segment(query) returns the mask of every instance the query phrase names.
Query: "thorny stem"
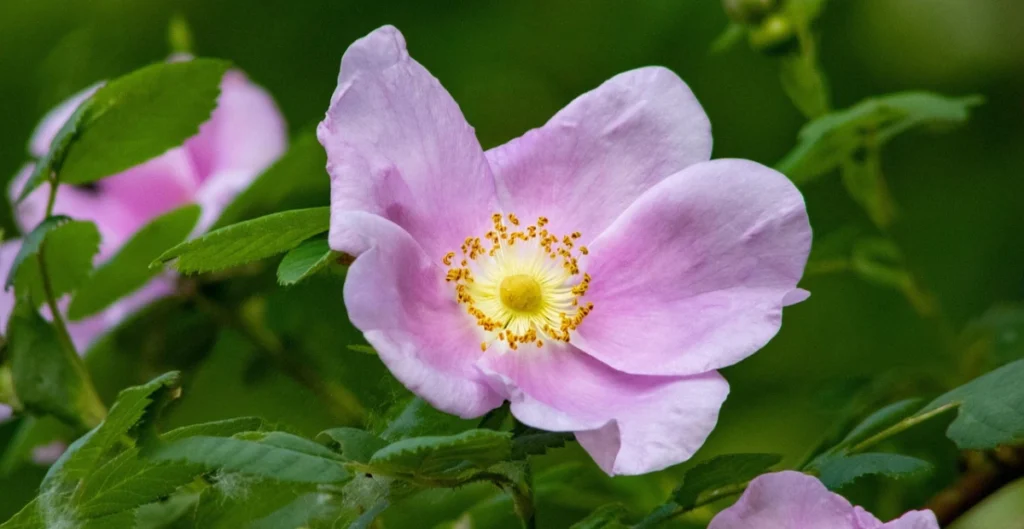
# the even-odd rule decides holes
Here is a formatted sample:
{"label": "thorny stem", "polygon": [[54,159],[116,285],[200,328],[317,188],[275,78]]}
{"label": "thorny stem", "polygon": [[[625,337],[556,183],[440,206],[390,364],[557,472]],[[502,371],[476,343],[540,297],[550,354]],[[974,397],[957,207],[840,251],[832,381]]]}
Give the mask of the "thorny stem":
{"label": "thorny stem", "polygon": [[311,390],[327,407],[333,417],[347,424],[362,424],[366,418],[366,411],[356,396],[343,386],[326,382],[314,369],[304,362],[296,361],[292,354],[286,351],[280,341],[274,336],[255,328],[248,321],[196,291],[193,298],[202,310],[226,327],[233,328],[269,358],[281,367],[285,373],[299,383]]}

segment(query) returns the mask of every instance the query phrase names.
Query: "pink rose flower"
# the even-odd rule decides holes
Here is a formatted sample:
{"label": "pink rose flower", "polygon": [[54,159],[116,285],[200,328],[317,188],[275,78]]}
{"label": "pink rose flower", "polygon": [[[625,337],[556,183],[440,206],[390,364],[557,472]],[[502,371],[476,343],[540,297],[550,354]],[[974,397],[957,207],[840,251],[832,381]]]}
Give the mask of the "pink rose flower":
{"label": "pink rose flower", "polygon": [[860,506],[853,506],[843,497],[829,491],[818,479],[799,472],[785,471],[760,476],[752,481],[737,503],[721,512],[710,522],[707,529],[940,529],[935,516],[931,511],[911,511],[897,519],[884,524]]}
{"label": "pink rose flower", "polygon": [[[53,213],[94,222],[103,239],[94,263],[99,266],[115,254],[136,231],[158,216],[189,203],[197,203],[203,208],[196,232],[205,231],[217,218],[224,207],[282,153],[286,146],[286,125],[272,98],[238,71],[230,71],[224,77],[217,107],[208,121],[201,126],[197,135],[154,159],[85,187],[63,185],[58,189]],[[172,292],[174,275],[165,273],[95,316],[69,324],[69,331],[79,351],[84,351],[96,338],[135,311]],[[79,105],[97,89],[96,85],[77,94],[48,113],[38,126],[29,143],[30,155],[40,157],[46,153],[55,135]],[[15,219],[23,231],[30,231],[44,218],[49,188],[44,184],[14,209]],[[21,245],[16,239],[0,246],[0,267],[5,275]],[[14,302],[13,291],[0,294],[0,325],[5,330]],[[12,182],[9,195],[16,197],[33,169],[29,163]]]}
{"label": "pink rose flower", "polygon": [[408,55],[402,35],[393,27],[382,27],[350,46],[342,60],[338,85],[317,135],[327,151],[332,187],[330,247],[358,256],[349,270],[344,295],[349,316],[398,379],[437,408],[464,417],[478,416],[509,399],[513,415],[528,425],[552,431],[572,431],[602,469],[611,474],[639,474],[664,468],[692,457],[714,427],[729,385],[716,371],[756,352],[780,329],[782,306],[807,296],[797,286],[809,252],[811,233],[802,196],[783,174],[746,160],[710,160],[710,121],[685,83],[667,68],[649,67],[622,73],[575,100],[543,126],[485,153],[454,100],[431,74]]}

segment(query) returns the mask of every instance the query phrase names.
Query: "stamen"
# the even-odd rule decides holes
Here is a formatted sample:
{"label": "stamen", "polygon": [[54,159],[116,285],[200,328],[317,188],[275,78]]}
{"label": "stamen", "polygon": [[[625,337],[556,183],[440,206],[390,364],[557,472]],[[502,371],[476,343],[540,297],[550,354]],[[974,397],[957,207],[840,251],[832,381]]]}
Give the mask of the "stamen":
{"label": "stamen", "polygon": [[446,281],[454,283],[457,302],[466,306],[467,312],[490,337],[481,343],[481,349],[485,351],[494,340],[504,342],[510,350],[518,350],[521,343],[542,347],[546,339],[568,342],[571,334],[593,309],[593,304],[579,302],[589,287],[591,276],[585,273],[575,284],[573,279],[580,274],[579,258],[589,253],[584,245],[574,250],[575,242],[583,236],[578,232],[560,236],[549,232],[547,217],[539,217],[533,225],[520,227],[522,223],[514,213],[491,215],[493,228],[480,237],[467,237],[460,248],[462,258],[457,261],[455,252],[448,252],[441,261],[448,267]]}

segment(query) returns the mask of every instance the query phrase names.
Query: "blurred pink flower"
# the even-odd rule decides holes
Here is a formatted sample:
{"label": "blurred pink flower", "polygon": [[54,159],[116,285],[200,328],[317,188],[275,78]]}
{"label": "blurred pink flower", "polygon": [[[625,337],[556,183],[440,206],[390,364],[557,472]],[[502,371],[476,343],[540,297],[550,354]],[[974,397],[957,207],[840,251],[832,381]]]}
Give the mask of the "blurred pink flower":
{"label": "blurred pink flower", "polygon": [[818,479],[799,472],[786,471],[760,476],[752,481],[737,503],[722,511],[709,523],[709,529],[940,529],[932,511],[912,511],[895,520],[883,524],[870,513],[858,506],[853,506],[843,497],[829,491]]}
{"label": "blurred pink flower", "polygon": [[[157,216],[189,203],[198,203],[203,209],[197,232],[204,231],[213,223],[227,204],[284,151],[286,144],[286,126],[272,98],[238,71],[230,71],[224,76],[217,108],[195,136],[158,157],[87,187],[64,185],[58,190],[53,213],[95,222],[102,238],[100,252],[94,261],[98,266],[116,253],[135,232]],[[69,322],[69,331],[79,351],[84,351],[97,337],[135,311],[173,291],[173,275],[166,274],[157,277],[137,291],[97,315],[78,322]],[[77,94],[49,112],[38,126],[29,143],[30,154],[35,157],[44,156],[57,132],[78,106],[97,89],[98,84]],[[33,229],[44,217],[49,188],[45,184],[14,208],[15,220],[23,232]],[[0,247],[0,268],[5,275],[21,243],[14,239]],[[14,301],[13,292],[0,293],[0,327],[5,329]],[[9,195],[18,196],[32,169],[29,163],[12,182]]]}
{"label": "blurred pink flower", "polygon": [[401,33],[385,26],[353,44],[343,56],[337,89],[317,135],[327,151],[332,187],[331,248],[358,256],[349,271],[344,294],[349,316],[398,379],[437,408],[465,417],[478,416],[509,399],[514,416],[531,427],[572,432],[606,473],[639,474],[664,468],[692,457],[714,427],[729,384],[715,371],[752,355],[780,329],[782,306],[807,297],[797,286],[809,252],[811,235],[802,195],[781,173],[746,160],[709,160],[712,144],[709,120],[686,84],[667,68],[647,67],[620,74],[572,102],[543,126],[485,154],[454,100],[431,74],[408,55]]}

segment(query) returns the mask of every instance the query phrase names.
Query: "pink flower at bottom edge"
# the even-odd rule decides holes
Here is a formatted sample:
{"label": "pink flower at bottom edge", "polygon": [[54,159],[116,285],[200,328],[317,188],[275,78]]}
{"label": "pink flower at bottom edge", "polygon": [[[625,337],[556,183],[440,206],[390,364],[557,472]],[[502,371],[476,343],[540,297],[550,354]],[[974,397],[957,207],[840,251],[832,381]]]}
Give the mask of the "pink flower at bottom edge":
{"label": "pink flower at bottom edge", "polygon": [[752,481],[740,499],[733,505],[717,514],[709,524],[708,529],[939,529],[938,523],[932,511],[911,511],[897,519],[884,524],[867,511],[858,506],[853,506],[843,497],[830,491],[816,478],[799,472],[785,471],[760,476]]}
{"label": "pink flower at bottom edge", "polygon": [[398,379],[437,408],[465,417],[478,416],[508,400],[517,419],[536,428],[573,432],[603,470],[611,474],[639,474],[664,468],[692,457],[714,427],[729,384],[715,371],[753,354],[780,329],[782,307],[807,296],[798,287],[812,237],[801,195],[781,173],[745,160],[711,160],[710,123],[693,94],[672,71],[654,67],[624,72],[576,99],[543,126],[485,153],[455,102],[434,77],[408,55],[402,35],[394,27],[383,27],[354,43],[344,55],[336,91],[317,135],[327,151],[332,190],[331,248],[358,256],[348,273],[344,294],[348,315]]}

